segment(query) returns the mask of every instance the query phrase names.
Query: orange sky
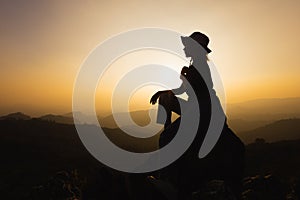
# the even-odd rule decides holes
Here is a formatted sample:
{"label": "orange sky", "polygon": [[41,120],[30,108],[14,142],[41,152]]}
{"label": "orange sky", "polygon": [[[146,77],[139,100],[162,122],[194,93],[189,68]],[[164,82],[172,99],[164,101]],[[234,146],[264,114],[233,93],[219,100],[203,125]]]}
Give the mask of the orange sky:
{"label": "orange sky", "polygon": [[59,114],[71,111],[73,84],[81,64],[90,51],[97,45],[112,35],[132,29],[146,27],[160,27],[174,30],[187,35],[196,30],[202,31],[210,37],[211,41],[209,46],[213,51],[210,55],[210,59],[215,63],[222,78],[226,93],[227,102],[236,102],[259,98],[290,97],[300,96],[299,84],[300,60],[299,52],[300,48],[300,1],[295,0],[285,1],[277,0],[263,1],[257,0],[235,1],[183,1],[179,3],[175,1],[160,1],[156,3],[136,0],[136,1],[108,1],[22,1],[16,2],[8,1],[0,3],[0,114],[18,111],[22,111],[32,115],[37,115],[47,113],[55,113]]}

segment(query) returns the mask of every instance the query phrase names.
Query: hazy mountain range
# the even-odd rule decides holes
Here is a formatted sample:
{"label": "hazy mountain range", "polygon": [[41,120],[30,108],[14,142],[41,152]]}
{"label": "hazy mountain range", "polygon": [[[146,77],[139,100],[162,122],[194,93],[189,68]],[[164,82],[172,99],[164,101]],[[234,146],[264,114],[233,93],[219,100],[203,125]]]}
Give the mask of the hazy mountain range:
{"label": "hazy mountain range", "polygon": [[[253,142],[257,138],[263,138],[270,142],[287,139],[298,139],[300,134],[300,98],[287,98],[285,99],[261,99],[240,103],[227,105],[227,112],[229,126],[247,143]],[[122,120],[127,121],[128,119],[128,113],[116,113],[114,116],[110,115],[103,117],[98,116],[98,120],[102,127],[105,127],[111,129],[118,129],[119,128],[114,119],[115,116]],[[36,119],[64,124],[73,124],[74,121],[72,113],[66,113],[68,114],[58,115],[48,114],[34,119]],[[149,124],[150,120],[149,111],[142,110],[140,111],[136,111],[129,113],[133,121],[140,126],[145,126]],[[13,113],[0,117],[0,120],[7,119],[30,120],[31,117],[18,111],[17,113]],[[90,121],[92,124],[98,123],[96,122],[91,122],[94,119],[90,116],[79,113],[75,114],[80,117],[81,121],[74,119],[81,124],[89,124]],[[123,127],[129,126],[131,125],[125,123]]]}
{"label": "hazy mountain range", "polygon": [[68,124],[73,124],[74,122],[73,117],[60,115],[47,114],[40,117],[34,118],[21,112],[15,112],[17,113],[13,113],[6,115],[0,117],[0,120],[10,119],[13,120],[23,120],[38,119],[48,121],[52,121],[57,123]]}
{"label": "hazy mountain range", "polygon": [[294,98],[281,98],[263,99],[259,99],[240,103],[230,104],[227,105],[227,111],[229,118],[233,119],[237,119],[260,120],[276,120],[281,118],[298,117],[300,116],[300,100],[299,96]]}
{"label": "hazy mountain range", "polygon": [[[261,99],[255,100],[239,103],[232,104],[228,104],[226,108],[226,112],[229,124],[231,128],[238,132],[242,132],[251,130],[271,123],[283,119],[296,118],[300,118],[300,98],[286,98],[282,99],[278,98],[277,99]],[[150,122],[149,111],[138,111],[134,112],[131,112],[131,116],[134,122],[141,126],[145,126]],[[111,115],[104,117],[99,117],[99,120],[102,126],[110,128],[116,128],[118,127],[114,121],[114,117]],[[116,116],[121,119],[127,115],[127,113],[117,113]]]}
{"label": "hazy mountain range", "polygon": [[284,140],[291,140],[300,139],[300,119],[294,118],[296,119],[285,119],[273,122],[273,123],[264,126],[248,131],[239,133],[240,138],[246,143],[250,143],[254,142],[256,138],[262,138],[266,140],[268,142],[272,142]]}

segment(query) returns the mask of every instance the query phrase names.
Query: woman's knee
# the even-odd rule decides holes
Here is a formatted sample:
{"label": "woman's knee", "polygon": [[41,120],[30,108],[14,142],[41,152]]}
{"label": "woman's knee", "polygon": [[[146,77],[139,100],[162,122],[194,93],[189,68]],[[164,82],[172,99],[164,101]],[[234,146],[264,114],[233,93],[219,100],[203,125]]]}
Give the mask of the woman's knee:
{"label": "woman's knee", "polygon": [[161,94],[159,100],[159,104],[165,106],[169,106],[171,104],[173,97],[174,99],[174,94],[168,92],[164,92],[166,93]]}

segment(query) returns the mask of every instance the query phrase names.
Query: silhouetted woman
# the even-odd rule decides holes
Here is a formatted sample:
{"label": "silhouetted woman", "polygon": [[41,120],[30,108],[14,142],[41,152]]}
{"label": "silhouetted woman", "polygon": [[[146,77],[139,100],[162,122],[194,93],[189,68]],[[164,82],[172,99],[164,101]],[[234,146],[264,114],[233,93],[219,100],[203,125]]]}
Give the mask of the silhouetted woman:
{"label": "silhouetted woman", "polygon": [[[201,32],[195,32],[188,37],[181,37],[186,57],[190,57],[192,65],[188,67],[183,67],[180,75],[183,82],[179,88],[171,90],[159,91],[152,96],[150,103],[155,104],[159,98],[159,104],[164,107],[167,114],[167,118],[164,125],[164,130],[160,136],[159,145],[161,148],[170,142],[176,134],[180,123],[180,116],[176,121],[171,124],[171,117],[172,111],[182,116],[187,112],[194,112],[195,101],[197,100],[201,116],[199,121],[197,134],[191,145],[182,157],[165,169],[168,175],[167,179],[172,180],[177,185],[179,192],[179,199],[185,199],[194,191],[198,189],[206,181],[213,179],[221,179],[225,181],[228,186],[232,189],[236,196],[239,196],[241,189],[241,180],[243,175],[244,151],[244,145],[240,140],[228,127],[224,113],[218,98],[214,89],[209,66],[207,62],[207,54],[212,51],[207,47],[209,42],[209,38]],[[205,158],[199,159],[198,153],[208,129],[210,123],[212,101],[217,102],[217,110],[224,116],[225,120],[223,130],[217,143],[213,149]],[[189,96],[187,101],[175,96],[185,92]]]}

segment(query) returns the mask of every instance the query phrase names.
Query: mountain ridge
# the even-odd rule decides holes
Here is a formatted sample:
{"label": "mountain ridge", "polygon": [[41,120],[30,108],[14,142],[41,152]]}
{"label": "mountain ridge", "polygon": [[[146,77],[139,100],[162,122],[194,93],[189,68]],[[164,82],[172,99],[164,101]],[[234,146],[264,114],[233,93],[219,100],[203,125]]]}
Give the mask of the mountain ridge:
{"label": "mountain ridge", "polygon": [[292,118],[288,119],[282,119],[258,128],[248,131],[242,132],[238,134],[243,141],[248,144],[254,142],[256,138],[262,138],[268,142],[275,142],[283,140],[293,140],[300,139],[300,119],[298,118]]}

